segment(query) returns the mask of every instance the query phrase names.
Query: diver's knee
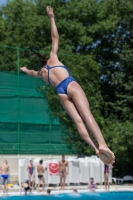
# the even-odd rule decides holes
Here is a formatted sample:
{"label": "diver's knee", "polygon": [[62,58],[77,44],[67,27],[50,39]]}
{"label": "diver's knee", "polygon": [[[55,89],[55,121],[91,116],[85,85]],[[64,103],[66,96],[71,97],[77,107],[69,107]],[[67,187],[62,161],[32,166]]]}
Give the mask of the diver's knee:
{"label": "diver's knee", "polygon": [[81,117],[83,120],[84,121],[88,121],[86,120],[90,119],[90,112],[86,111],[84,113],[80,113]]}
{"label": "diver's knee", "polygon": [[76,119],[75,122],[76,126],[78,127],[82,125],[83,123],[82,119],[80,117]]}

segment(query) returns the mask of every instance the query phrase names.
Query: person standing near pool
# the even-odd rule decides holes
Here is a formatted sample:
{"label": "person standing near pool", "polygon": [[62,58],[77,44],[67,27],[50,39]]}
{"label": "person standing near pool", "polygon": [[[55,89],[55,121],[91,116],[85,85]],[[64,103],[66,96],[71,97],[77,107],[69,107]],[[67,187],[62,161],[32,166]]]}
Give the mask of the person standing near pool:
{"label": "person standing near pool", "polygon": [[113,168],[113,166],[111,165],[106,165],[105,163],[104,168],[104,180],[105,190],[107,191],[108,190],[109,192],[109,170]]}
{"label": "person standing near pool", "polygon": [[[38,56],[41,60],[41,64],[40,69],[39,71],[32,70],[28,70],[27,67],[24,67],[20,68],[21,71],[26,73],[37,78],[41,78],[46,82],[50,84],[54,87],[56,88],[56,92],[59,98],[61,104],[71,118],[74,122],[79,133],[86,143],[92,147],[95,151],[96,154],[104,163],[109,164],[113,164],[115,160],[115,157],[113,152],[109,149],[95,120],[90,110],[90,108],[88,100],[82,88],[81,87],[74,78],[73,78],[64,64],[59,61],[57,54],[58,49],[59,37],[57,29],[54,18],[54,15],[53,8],[49,6],[48,5],[46,9],[50,20],[51,27],[52,49],[50,53],[50,57],[48,59],[46,56],[32,50],[32,52]],[[98,143],[98,147],[96,146],[90,137],[86,128],[85,124],[87,125],[88,129],[92,132]]]}
{"label": "person standing near pool", "polygon": [[68,161],[65,160],[65,156],[63,155],[62,154],[62,159],[59,163],[59,169],[60,183],[61,189],[65,189],[65,184],[67,174],[68,176],[69,168]]}
{"label": "person standing near pool", "polygon": [[45,181],[44,177],[44,173],[47,169],[47,166],[44,170],[43,164],[43,160],[40,160],[38,167],[37,165],[38,179],[38,193],[39,191],[40,185],[42,182],[42,189],[43,187],[42,191],[44,191]]}
{"label": "person standing near pool", "polygon": [[28,166],[27,167],[28,174],[29,182],[29,186],[31,186],[33,188],[34,187],[35,179],[34,173],[35,169],[35,165],[34,167],[33,162],[31,159],[30,162]]}
{"label": "person standing near pool", "polygon": [[8,161],[6,160],[4,160],[3,164],[1,166],[1,173],[3,188],[3,192],[5,196],[8,195],[8,188],[7,183],[8,185],[8,180],[10,172],[10,167],[9,169]]}

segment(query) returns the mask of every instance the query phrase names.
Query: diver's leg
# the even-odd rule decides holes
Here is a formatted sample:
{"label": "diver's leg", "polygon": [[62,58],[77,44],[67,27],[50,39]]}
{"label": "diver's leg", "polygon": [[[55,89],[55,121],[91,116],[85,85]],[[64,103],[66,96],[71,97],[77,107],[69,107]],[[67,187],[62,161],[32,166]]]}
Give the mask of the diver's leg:
{"label": "diver's leg", "polygon": [[68,86],[67,92],[68,96],[72,99],[72,101],[77,109],[81,117],[86,123],[90,131],[92,132],[96,139],[99,145],[99,150],[102,154],[103,153],[108,156],[112,164],[114,161],[114,157],[115,159],[113,152],[108,148],[106,143],[98,126],[90,110],[89,103],[86,96],[84,92],[80,86],[77,82],[71,82]]}
{"label": "diver's leg", "polygon": [[104,154],[100,152],[99,151],[96,147],[92,140],[91,139],[85,126],[82,119],[77,110],[75,106],[68,96],[64,94],[58,94],[58,95],[60,99],[60,101],[62,105],[69,115],[73,120],[79,133],[81,136],[86,142],[88,144],[91,146],[92,146],[96,153],[104,163],[109,164],[110,162],[109,158]]}

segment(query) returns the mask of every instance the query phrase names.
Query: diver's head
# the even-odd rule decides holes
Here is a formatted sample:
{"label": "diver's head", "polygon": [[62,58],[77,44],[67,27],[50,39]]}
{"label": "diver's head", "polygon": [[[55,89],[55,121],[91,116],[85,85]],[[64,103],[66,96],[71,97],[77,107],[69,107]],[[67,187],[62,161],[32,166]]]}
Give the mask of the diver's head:
{"label": "diver's head", "polygon": [[40,66],[42,69],[45,65],[46,66],[48,58],[47,59],[46,55],[42,55],[38,52],[33,51],[35,50],[30,49],[32,52],[33,53],[40,58]]}

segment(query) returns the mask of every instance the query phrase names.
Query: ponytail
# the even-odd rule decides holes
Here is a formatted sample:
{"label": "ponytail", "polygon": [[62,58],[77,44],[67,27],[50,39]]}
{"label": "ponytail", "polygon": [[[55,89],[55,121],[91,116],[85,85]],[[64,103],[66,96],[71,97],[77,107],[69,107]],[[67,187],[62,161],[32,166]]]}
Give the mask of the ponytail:
{"label": "ponytail", "polygon": [[35,50],[30,49],[32,53],[39,57],[41,60],[40,64],[41,66],[42,67],[46,65],[47,63],[48,58],[44,55],[42,55],[38,52],[33,51]]}

